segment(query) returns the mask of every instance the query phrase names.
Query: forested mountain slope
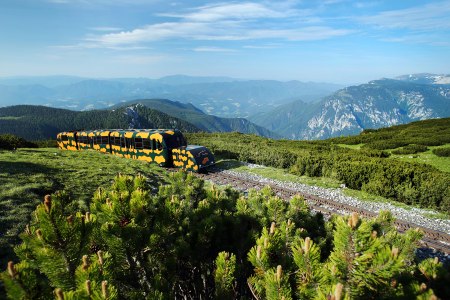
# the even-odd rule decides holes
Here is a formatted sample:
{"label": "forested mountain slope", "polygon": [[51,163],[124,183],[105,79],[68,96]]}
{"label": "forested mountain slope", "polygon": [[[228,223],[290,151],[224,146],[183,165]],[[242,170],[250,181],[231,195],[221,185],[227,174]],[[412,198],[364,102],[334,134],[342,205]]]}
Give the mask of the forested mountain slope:
{"label": "forested mountain slope", "polygon": [[74,111],[40,106],[19,105],[10,107],[0,108],[0,133],[8,133],[17,135],[29,140],[35,140],[55,138],[58,132],[69,130],[112,128],[177,128],[186,132],[196,132],[201,130],[199,128],[188,122],[155,110],[139,105],[124,107],[113,110]]}
{"label": "forested mountain slope", "polygon": [[281,136],[249,121],[243,118],[225,118],[212,115],[206,114],[190,103],[182,103],[165,99],[146,99],[142,100],[135,100],[118,105],[115,107],[120,107],[141,104],[149,108],[160,111],[177,118],[188,121],[204,131],[211,132],[230,132],[235,131],[244,133],[255,134],[261,136],[273,138],[280,138]]}

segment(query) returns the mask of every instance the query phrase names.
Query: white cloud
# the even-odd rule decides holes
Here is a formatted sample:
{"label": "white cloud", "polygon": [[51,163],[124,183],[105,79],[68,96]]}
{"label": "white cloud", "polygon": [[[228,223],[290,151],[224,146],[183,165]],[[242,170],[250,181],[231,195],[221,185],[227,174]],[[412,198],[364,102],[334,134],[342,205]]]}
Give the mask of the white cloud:
{"label": "white cloud", "polygon": [[350,30],[342,29],[334,29],[329,27],[319,26],[313,26],[311,27],[307,27],[296,29],[288,29],[274,30],[270,29],[254,30],[248,33],[248,39],[282,39],[292,41],[302,41],[321,40],[330,38],[349,34],[355,31]]}
{"label": "white cloud", "polygon": [[96,37],[89,37],[85,40],[92,42],[97,42],[104,45],[110,45],[133,44],[141,42],[147,42],[177,37],[180,38],[194,38],[195,36],[207,34],[211,31],[207,24],[199,23],[192,23],[184,22],[186,23],[167,22],[147,26],[129,31],[123,31],[119,33],[111,33]]}
{"label": "white cloud", "polygon": [[414,34],[402,36],[399,36],[383,38],[380,40],[387,42],[401,43],[414,44],[422,44],[447,47],[450,46],[450,39],[448,35],[443,38],[441,35],[431,34]]}
{"label": "white cloud", "polygon": [[210,22],[214,21],[235,19],[244,20],[264,18],[280,18],[285,17],[289,14],[286,12],[278,11],[258,3],[246,2],[248,3],[223,3],[198,7],[195,12],[184,14],[160,14],[164,16],[174,17],[196,22]]}
{"label": "white cloud", "polygon": [[94,27],[90,28],[90,30],[104,32],[106,32],[119,31],[123,29],[119,27],[105,27],[99,26],[101,27]]}
{"label": "white cloud", "polygon": [[115,60],[122,63],[131,64],[135,64],[139,65],[144,64],[151,64],[158,63],[162,61],[167,59],[167,57],[163,55],[121,55],[123,56],[119,56],[115,57]]}
{"label": "white cloud", "polygon": [[71,45],[59,45],[49,46],[49,48],[59,49],[66,50],[70,50],[91,49],[100,49],[98,48],[106,49],[122,51],[139,50],[145,50],[152,49],[149,47],[133,45],[123,45],[125,46],[117,45],[107,45],[89,42],[82,42],[84,43],[80,43]]}
{"label": "white cloud", "polygon": [[147,5],[153,3],[157,3],[162,1],[160,0],[44,0],[45,2],[57,4],[63,4],[84,5],[107,5],[111,6],[138,5],[144,4]]}
{"label": "white cloud", "polygon": [[246,49],[273,49],[280,48],[281,46],[281,44],[267,44],[263,45],[244,45],[243,48]]}
{"label": "white cloud", "polygon": [[349,34],[354,31],[343,29],[337,29],[325,26],[309,26],[313,23],[320,23],[320,18],[311,15],[311,10],[295,10],[290,8],[291,2],[281,3],[270,5],[250,2],[240,3],[222,3],[199,7],[186,14],[179,14],[163,15],[179,19],[178,21],[159,23],[144,26],[131,30],[86,37],[86,42],[106,46],[131,45],[169,39],[204,40],[227,41],[273,39],[277,40],[300,41],[320,40]]}
{"label": "white cloud", "polygon": [[335,29],[323,26],[310,26],[301,28],[289,29],[251,29],[243,27],[238,24],[226,24],[222,22],[215,22],[214,24],[204,23],[185,22],[181,23],[170,22],[152,25],[126,32],[106,34],[99,37],[91,37],[86,40],[100,43],[106,46],[132,44],[155,41],[164,39],[177,38],[200,40],[231,41],[244,40],[255,40],[268,39],[298,41],[320,40],[349,34],[354,31],[343,29]]}
{"label": "white cloud", "polygon": [[368,16],[358,17],[357,20],[363,23],[373,25],[379,28],[396,29],[403,29],[433,31],[441,29],[450,29],[450,1],[445,1],[443,2],[433,3],[421,6],[418,6],[405,9],[385,11],[373,16]]}
{"label": "white cloud", "polygon": [[216,47],[212,47],[205,46],[201,47],[198,47],[193,49],[193,51],[198,52],[236,52],[236,50],[227,48]]}

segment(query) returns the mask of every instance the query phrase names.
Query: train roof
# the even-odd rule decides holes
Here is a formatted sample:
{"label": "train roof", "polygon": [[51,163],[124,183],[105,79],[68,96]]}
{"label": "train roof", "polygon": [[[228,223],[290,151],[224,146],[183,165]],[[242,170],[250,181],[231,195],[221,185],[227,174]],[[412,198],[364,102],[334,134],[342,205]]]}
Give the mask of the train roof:
{"label": "train roof", "polygon": [[111,134],[113,136],[125,135],[127,137],[134,137],[136,136],[141,137],[145,137],[150,136],[154,134],[161,134],[164,138],[172,136],[183,136],[182,132],[177,129],[148,129],[142,128],[144,129],[106,129],[84,130],[78,130],[62,132],[58,133],[58,135],[68,135],[76,133],[81,136],[106,136]]}
{"label": "train roof", "polygon": [[151,129],[144,128],[140,129],[100,129],[84,130],[80,130],[66,131],[60,132],[60,134],[64,134],[78,132],[131,132],[140,132],[159,133],[163,133],[172,134],[175,132],[182,132],[178,129]]}

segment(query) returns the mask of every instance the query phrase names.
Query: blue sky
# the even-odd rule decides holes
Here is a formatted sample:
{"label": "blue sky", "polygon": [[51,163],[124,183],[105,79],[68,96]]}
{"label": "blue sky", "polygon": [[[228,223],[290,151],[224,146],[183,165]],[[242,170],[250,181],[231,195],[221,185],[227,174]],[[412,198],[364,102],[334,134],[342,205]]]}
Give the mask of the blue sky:
{"label": "blue sky", "polygon": [[320,81],[340,83],[360,83],[375,79],[422,72],[450,73],[450,1],[348,1],[344,0],[260,1],[91,0],[0,0],[0,76],[39,75],[54,75],[58,74],[94,77],[142,77],[157,78],[168,75],[181,74],[200,76],[226,76],[249,79]]}

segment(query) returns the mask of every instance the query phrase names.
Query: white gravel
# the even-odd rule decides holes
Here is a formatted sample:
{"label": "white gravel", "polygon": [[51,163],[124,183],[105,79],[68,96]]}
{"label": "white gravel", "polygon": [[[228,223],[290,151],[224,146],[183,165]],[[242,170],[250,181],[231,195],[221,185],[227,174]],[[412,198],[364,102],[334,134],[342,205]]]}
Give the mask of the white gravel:
{"label": "white gravel", "polygon": [[[252,173],[242,172],[238,172],[230,170],[223,170],[222,172],[241,178],[257,181],[264,183],[277,185],[286,188],[328,199],[341,203],[368,210],[377,213],[383,210],[391,212],[395,218],[431,229],[450,234],[450,220],[431,218],[425,216],[425,214],[433,213],[429,210],[411,208],[407,209],[393,205],[389,203],[364,201],[343,194],[342,189],[317,187],[299,183],[282,181],[266,178]],[[263,166],[252,164],[244,164],[250,168],[265,168]]]}

